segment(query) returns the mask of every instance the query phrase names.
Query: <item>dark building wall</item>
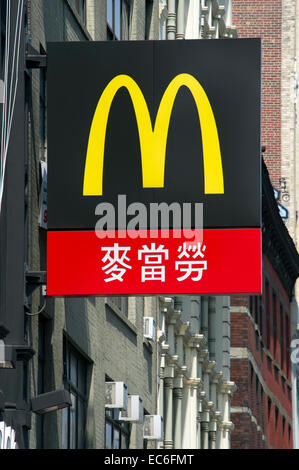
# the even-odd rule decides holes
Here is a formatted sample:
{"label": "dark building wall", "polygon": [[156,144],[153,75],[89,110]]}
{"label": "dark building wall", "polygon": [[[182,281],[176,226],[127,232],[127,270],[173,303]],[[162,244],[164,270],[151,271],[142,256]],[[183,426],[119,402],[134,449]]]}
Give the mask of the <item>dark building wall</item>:
{"label": "dark building wall", "polygon": [[285,290],[277,274],[264,254],[263,259],[263,296],[258,296],[231,298],[232,309],[231,316],[231,376],[238,388],[232,398],[232,420],[236,427],[232,433],[232,448],[292,448],[292,403],[290,354],[289,350],[290,338],[290,302]]}
{"label": "dark building wall", "polygon": [[[40,314],[27,318],[27,334],[36,352],[28,370],[28,396],[32,397],[38,394],[66,387],[65,363],[66,349],[74,354],[86,368],[86,418],[83,431],[84,437],[84,446],[90,448],[105,448],[105,380],[122,381],[126,383],[129,394],[140,395],[143,399],[143,405],[149,414],[154,414],[156,410],[156,351],[143,336],[143,316],[151,315],[142,298],[131,298],[119,304],[119,298],[111,299],[103,298],[47,298],[45,307]],[[70,0],[28,0],[29,38],[30,45],[39,53],[47,53],[47,42],[56,41],[85,41],[107,40],[106,1],[93,0],[86,2],[86,22],[79,17]],[[42,143],[42,125],[47,118],[46,101],[42,104],[43,88],[46,84],[46,73],[39,69],[30,71],[29,92],[29,110],[28,219],[27,226],[28,240],[27,263],[32,271],[46,270],[46,232],[39,225],[40,200],[39,195],[41,183],[39,161],[43,160],[47,161],[47,137]],[[42,421],[32,413],[32,422],[29,434],[29,447],[60,448],[66,446],[63,435],[63,412],[59,411],[45,416]],[[145,1],[134,0],[130,5],[130,24],[128,33],[130,39],[145,40],[146,20]],[[143,444],[142,424],[132,424],[129,447],[134,448],[142,448]],[[158,20],[157,1],[155,0],[149,21],[149,39],[156,39]],[[36,313],[42,308],[44,300],[38,289],[30,299],[31,312]],[[43,345],[40,333],[42,322],[45,330]],[[40,360],[38,352],[43,349],[44,361]],[[75,99],[80,99],[80,89],[78,95]]]}

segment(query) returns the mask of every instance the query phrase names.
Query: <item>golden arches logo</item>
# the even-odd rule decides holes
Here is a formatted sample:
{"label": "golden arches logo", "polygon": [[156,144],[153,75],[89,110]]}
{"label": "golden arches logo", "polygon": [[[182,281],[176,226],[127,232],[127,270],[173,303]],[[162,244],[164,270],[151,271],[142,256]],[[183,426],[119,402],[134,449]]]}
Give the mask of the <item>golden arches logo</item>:
{"label": "golden arches logo", "polygon": [[204,193],[209,194],[224,194],[224,188],[222,162],[217,128],[214,116],[208,97],[199,82],[191,74],[179,74],[171,81],[163,95],[158,111],[153,129],[146,101],[137,83],[129,75],[119,75],[113,78],[102,93],[93,118],[89,137],[84,176],[83,195],[88,196],[102,195],[103,189],[103,174],[106,131],[111,105],[115,95],[121,87],[125,87],[130,95],[135,112],[139,134],[142,168],[143,187],[150,188],[164,188],[164,174],[167,139],[170,119],[174,102],[180,88],[185,85],[191,92],[197,108],[201,129],[202,138],[204,173]]}

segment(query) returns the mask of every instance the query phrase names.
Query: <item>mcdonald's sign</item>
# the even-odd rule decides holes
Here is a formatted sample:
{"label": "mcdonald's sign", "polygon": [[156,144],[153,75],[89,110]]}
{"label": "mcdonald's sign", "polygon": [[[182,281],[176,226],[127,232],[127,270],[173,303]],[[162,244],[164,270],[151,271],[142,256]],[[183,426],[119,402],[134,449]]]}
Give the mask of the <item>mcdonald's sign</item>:
{"label": "mcdonald's sign", "polygon": [[168,130],[175,99],[180,88],[185,85],[190,91],[195,101],[201,127],[204,169],[204,193],[209,194],[224,194],[224,187],[221,156],[217,128],[211,106],[207,96],[199,82],[191,74],[179,74],[169,84],[161,100],[153,130],[147,105],[141,90],[134,80],[127,75],[118,75],[111,80],[103,92],[97,106],[91,127],[86,159],[83,196],[102,196],[104,156],[107,123],[113,99],[120,88],[124,87],[128,90],[135,112],[139,134],[142,167],[143,187],[149,187],[164,188],[164,180],[165,158]]}
{"label": "mcdonald's sign", "polygon": [[[258,39],[216,40],[68,43],[49,43],[48,48],[48,226],[47,295],[84,295],[252,293],[261,293],[261,181],[260,158],[260,79],[261,45]],[[183,213],[188,205],[202,207],[203,233],[199,242],[191,246],[185,233],[179,237],[166,236],[180,228],[173,208]],[[152,239],[153,230],[152,219],[153,207],[172,209],[167,228],[163,216],[155,218],[156,239]],[[144,208],[138,219],[139,236],[130,238],[128,228],[136,219],[136,206]],[[197,216],[191,209],[185,229],[197,229]],[[107,222],[100,235],[95,231],[100,216]],[[112,227],[107,214],[110,210],[116,224]]]}

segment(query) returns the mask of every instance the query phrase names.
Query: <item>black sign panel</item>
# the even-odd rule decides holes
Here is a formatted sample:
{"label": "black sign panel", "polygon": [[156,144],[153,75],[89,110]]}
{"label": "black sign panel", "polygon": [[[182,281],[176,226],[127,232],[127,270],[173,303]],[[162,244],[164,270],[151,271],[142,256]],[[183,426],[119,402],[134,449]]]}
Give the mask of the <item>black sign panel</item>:
{"label": "black sign panel", "polygon": [[204,228],[239,227],[260,227],[260,79],[261,45],[259,39],[238,39],[234,40],[209,40],[71,43],[49,43],[48,51],[48,229],[53,230],[94,229],[97,218],[95,208],[99,202],[109,202],[117,206],[118,194],[127,195],[127,203],[141,202],[147,205],[152,202],[203,203]]}

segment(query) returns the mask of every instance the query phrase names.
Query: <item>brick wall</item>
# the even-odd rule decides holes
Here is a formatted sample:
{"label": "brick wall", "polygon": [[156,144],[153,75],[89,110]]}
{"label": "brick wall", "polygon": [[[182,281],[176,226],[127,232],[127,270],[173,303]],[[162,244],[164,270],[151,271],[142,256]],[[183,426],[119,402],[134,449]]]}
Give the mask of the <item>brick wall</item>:
{"label": "brick wall", "polygon": [[231,418],[235,426],[231,439],[232,448],[292,448],[292,412],[291,373],[289,353],[290,333],[290,303],[281,284],[268,259],[264,255],[263,262],[264,269],[263,278],[263,295],[254,297],[231,296],[231,378],[236,384],[238,389],[233,395],[231,405]]}
{"label": "brick wall", "polygon": [[272,183],[275,187],[279,188],[279,179],[281,176],[281,69],[282,7],[282,0],[233,0],[233,23],[237,28],[239,38],[262,37],[262,137],[261,142],[263,146],[266,146],[265,159],[270,175]]}

